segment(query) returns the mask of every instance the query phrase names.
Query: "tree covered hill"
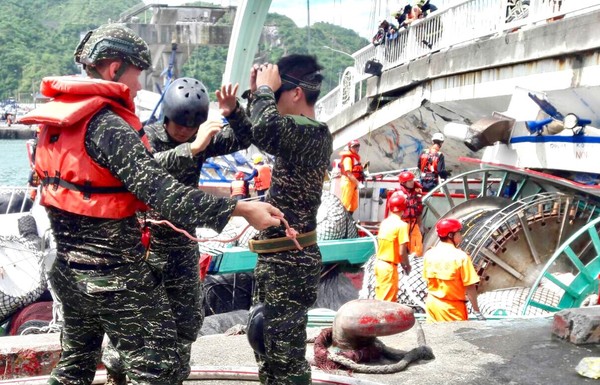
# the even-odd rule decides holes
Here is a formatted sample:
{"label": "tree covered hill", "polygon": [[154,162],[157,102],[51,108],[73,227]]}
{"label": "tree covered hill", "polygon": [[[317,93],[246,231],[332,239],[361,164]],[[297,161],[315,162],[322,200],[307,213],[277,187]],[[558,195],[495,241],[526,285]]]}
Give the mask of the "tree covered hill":
{"label": "tree covered hill", "polygon": [[[0,101],[12,97],[18,100],[30,101],[33,93],[37,92],[41,78],[45,76],[75,74],[79,71],[73,60],[73,52],[83,33],[111,20],[117,20],[122,12],[140,4],[138,0],[3,0],[0,3]],[[310,28],[298,28],[290,18],[276,14],[269,14],[265,23],[270,36],[275,35],[278,39],[268,39],[264,33],[259,44],[258,61],[275,61],[283,55],[290,53],[308,53],[316,55],[323,66],[325,79],[322,95],[337,85],[339,77],[345,68],[352,64],[352,59],[322,47],[328,46],[351,54],[369,43],[351,30],[327,23],[316,23]],[[219,87],[225,67],[227,47],[199,47],[192,54],[190,59],[183,67],[180,75],[200,78],[211,91]]]}

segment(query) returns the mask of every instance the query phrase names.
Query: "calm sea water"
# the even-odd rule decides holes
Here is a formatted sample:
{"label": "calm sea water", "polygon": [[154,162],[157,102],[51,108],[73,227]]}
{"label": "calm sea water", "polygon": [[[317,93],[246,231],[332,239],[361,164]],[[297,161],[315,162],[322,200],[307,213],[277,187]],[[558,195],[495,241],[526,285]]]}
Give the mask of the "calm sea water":
{"label": "calm sea water", "polygon": [[26,186],[29,175],[30,169],[27,156],[26,144],[26,140],[0,140],[0,186]]}

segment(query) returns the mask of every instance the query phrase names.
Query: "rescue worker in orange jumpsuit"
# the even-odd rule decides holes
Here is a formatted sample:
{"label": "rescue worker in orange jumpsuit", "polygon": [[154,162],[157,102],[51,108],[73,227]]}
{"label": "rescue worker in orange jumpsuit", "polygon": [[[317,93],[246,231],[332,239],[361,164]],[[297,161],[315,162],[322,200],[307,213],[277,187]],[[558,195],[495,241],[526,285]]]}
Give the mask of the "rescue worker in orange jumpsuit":
{"label": "rescue worker in orange jumpsuit", "polygon": [[387,301],[397,302],[398,298],[399,283],[398,264],[400,264],[404,273],[408,275],[411,271],[411,267],[408,256],[408,245],[409,241],[408,224],[401,219],[401,217],[406,208],[406,196],[400,192],[394,192],[388,200],[390,215],[381,222],[377,237],[378,241],[378,245],[376,257],[377,258],[374,270],[376,279],[375,294],[375,299]]}
{"label": "rescue worker in orange jumpsuit", "polygon": [[363,167],[360,161],[359,148],[360,150],[360,144],[358,140],[353,140],[348,143],[348,150],[343,151],[340,153],[341,157],[340,164],[342,178],[341,179],[341,201],[346,210],[352,214],[358,208],[359,194],[359,189],[365,186],[361,183],[365,180]]}
{"label": "rescue worker in orange jumpsuit", "polygon": [[245,176],[244,172],[240,171],[235,174],[235,180],[231,182],[230,188],[231,198],[238,200],[244,199],[249,197],[249,184],[247,180],[245,180]]}
{"label": "rescue worker in orange jumpsuit", "polygon": [[485,320],[478,307],[476,285],[479,281],[479,276],[475,270],[470,257],[458,247],[462,239],[462,225],[458,220],[451,218],[439,220],[435,227],[441,243],[425,252],[423,263],[423,277],[427,281],[428,291],[426,306],[427,322],[458,321],[468,319],[466,303],[467,298],[471,303],[478,320]]}
{"label": "rescue worker in orange jumpsuit", "polygon": [[418,162],[417,167],[420,171],[422,188],[424,192],[427,192],[438,186],[439,178],[446,179],[449,173],[446,171],[444,154],[441,152],[441,148],[444,141],[444,135],[441,133],[435,133],[432,137],[433,144],[430,148],[425,150],[420,156]]}
{"label": "rescue worker in orange jumpsuit", "polygon": [[271,185],[271,181],[272,171],[270,166],[264,163],[262,154],[256,154],[251,158],[253,159],[254,167],[253,171],[249,178],[250,179],[254,178],[254,183],[255,189],[261,201],[264,201],[266,192],[268,191]]}
{"label": "rescue worker in orange jumpsuit", "polygon": [[409,224],[409,245],[408,247],[409,253],[417,257],[421,257],[423,253],[422,234],[422,220],[421,216],[423,211],[422,194],[422,187],[420,183],[416,181],[413,173],[409,171],[404,171],[399,176],[400,188],[396,191],[401,191],[406,197],[407,202],[406,205],[407,206],[402,215],[402,220]]}

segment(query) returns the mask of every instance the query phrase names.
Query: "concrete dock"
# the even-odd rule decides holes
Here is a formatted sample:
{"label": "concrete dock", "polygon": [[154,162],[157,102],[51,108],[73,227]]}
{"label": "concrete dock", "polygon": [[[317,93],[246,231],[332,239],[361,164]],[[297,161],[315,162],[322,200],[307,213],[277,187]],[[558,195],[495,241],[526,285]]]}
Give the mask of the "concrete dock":
{"label": "concrete dock", "polygon": [[20,124],[13,124],[9,127],[5,122],[0,122],[0,139],[30,139],[35,137],[35,128],[32,128],[32,126]]}
{"label": "concrete dock", "polygon": [[[411,364],[405,371],[387,375],[362,374],[343,371],[328,373],[313,369],[315,383],[336,384],[335,378],[343,378],[357,384],[437,385],[442,384],[484,384],[488,385],[503,384],[598,384],[597,380],[580,376],[574,369],[583,357],[600,357],[600,346],[596,344],[575,345],[552,335],[553,318],[537,318],[455,322],[422,325],[429,346],[435,355],[435,359]],[[245,335],[226,336],[222,335],[200,337],[193,346],[192,365],[196,370],[231,372],[231,377],[217,376],[210,380],[190,380],[185,383],[210,385],[239,384],[257,384],[255,373],[256,369],[253,353],[247,342]],[[0,337],[4,349],[7,342],[17,346],[17,340],[26,345],[25,339],[41,348],[44,344],[56,350],[59,334],[41,336]],[[404,333],[380,338],[388,346],[407,351],[417,346],[416,331],[412,329]],[[39,376],[36,380],[23,378],[4,381],[0,384],[45,384],[45,379]],[[308,344],[307,357],[311,361],[313,354],[313,344]],[[319,329],[309,329],[309,337],[318,333]],[[49,358],[55,356],[46,351],[44,357]],[[237,375],[235,371],[242,371],[245,375]]]}
{"label": "concrete dock", "polygon": [[[435,354],[435,359],[410,365],[405,371],[389,375],[351,374],[353,378],[381,384],[409,385],[470,384],[498,385],[503,384],[598,384],[597,380],[580,376],[574,369],[583,357],[600,356],[600,348],[597,344],[575,345],[551,336],[552,318],[539,318],[423,324],[427,342]],[[247,343],[245,336],[219,336],[204,336],[194,344],[192,360],[193,366],[252,366],[254,362],[253,354]],[[407,351],[417,346],[416,331],[410,330],[404,333],[381,338],[385,345]],[[192,381],[192,384],[226,384],[232,381]],[[308,344],[307,359],[311,360],[313,353],[313,344]],[[345,370],[330,374],[350,376]],[[252,384],[257,382],[244,382],[244,384]]]}

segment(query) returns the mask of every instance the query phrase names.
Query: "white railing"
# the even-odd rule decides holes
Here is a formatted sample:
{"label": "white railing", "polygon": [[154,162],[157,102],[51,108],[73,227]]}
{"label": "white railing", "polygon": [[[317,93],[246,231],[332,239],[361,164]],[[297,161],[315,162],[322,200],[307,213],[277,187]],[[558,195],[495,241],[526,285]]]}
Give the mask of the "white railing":
{"label": "white railing", "polygon": [[600,8],[600,0],[463,0],[430,14],[428,17],[413,22],[409,28],[402,28],[394,39],[390,39],[377,46],[370,44],[351,55],[355,61],[354,66],[348,68],[344,73],[341,84],[319,100],[316,105],[317,117],[321,122],[329,119],[362,98],[362,92],[354,92],[357,88],[362,91],[362,82],[371,75],[365,73],[365,64],[372,59],[382,63],[384,71],[407,63],[435,52],[482,38],[536,23],[551,21],[569,14],[588,11],[593,7]]}

